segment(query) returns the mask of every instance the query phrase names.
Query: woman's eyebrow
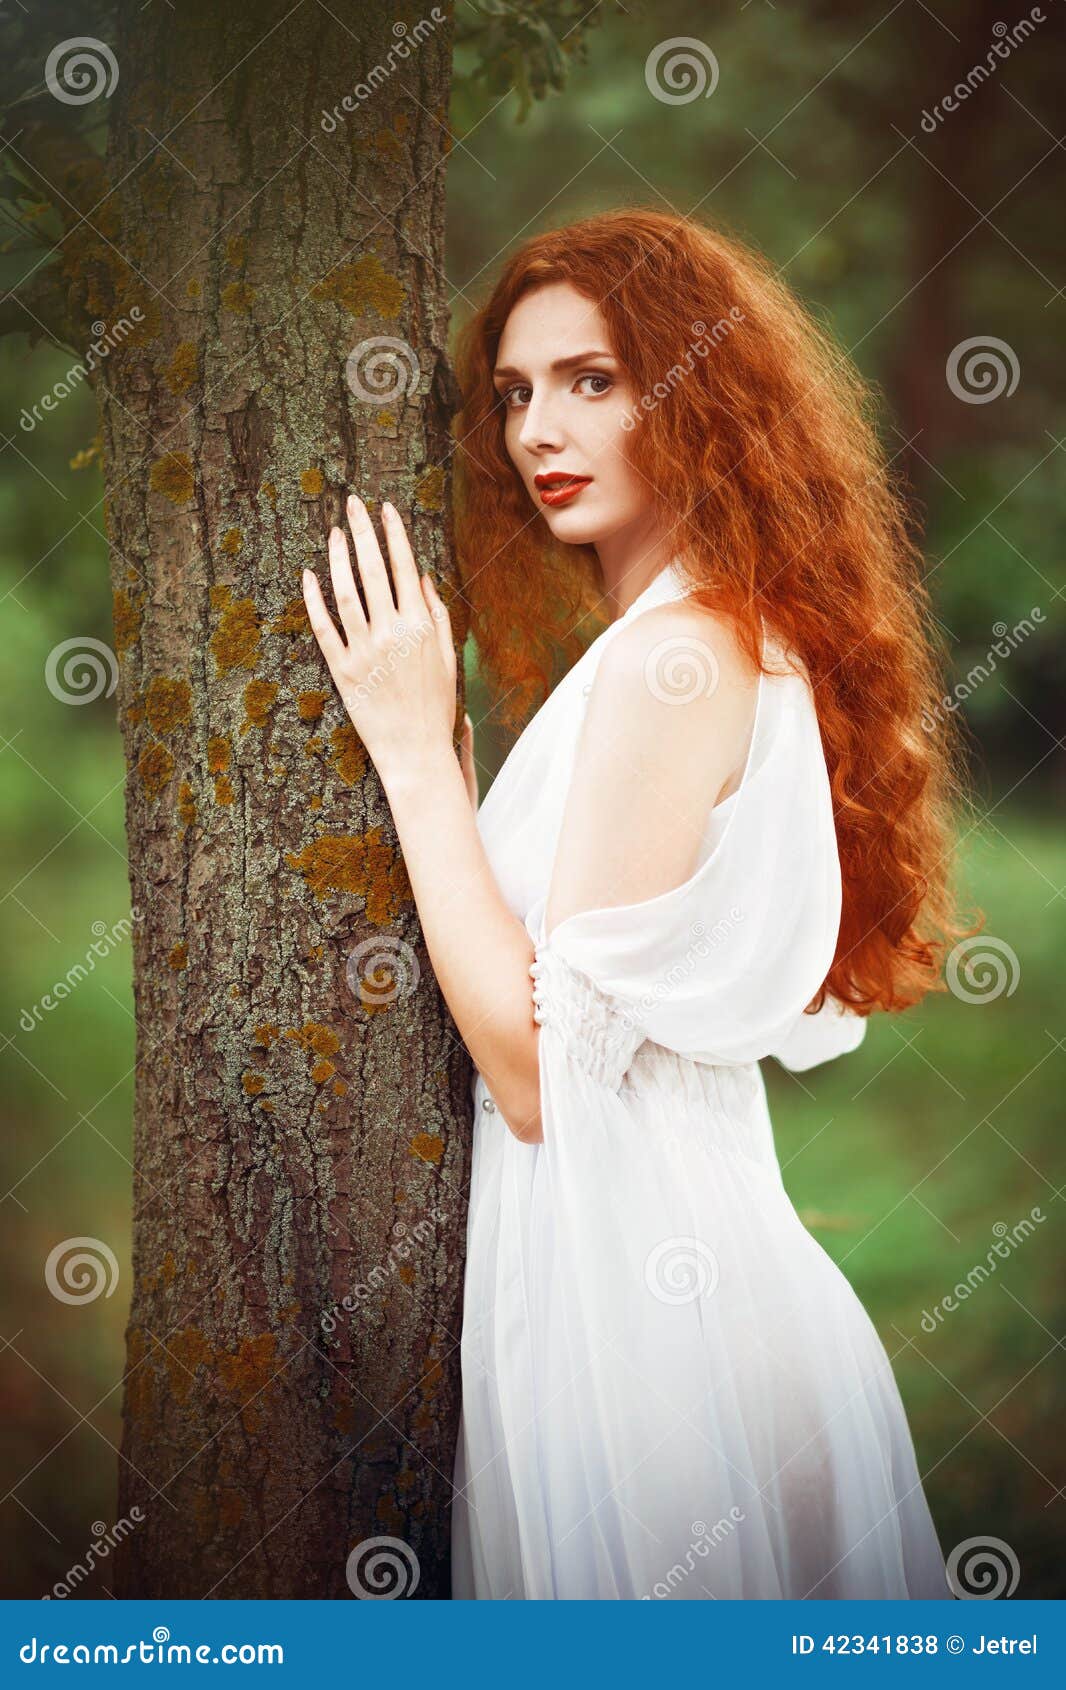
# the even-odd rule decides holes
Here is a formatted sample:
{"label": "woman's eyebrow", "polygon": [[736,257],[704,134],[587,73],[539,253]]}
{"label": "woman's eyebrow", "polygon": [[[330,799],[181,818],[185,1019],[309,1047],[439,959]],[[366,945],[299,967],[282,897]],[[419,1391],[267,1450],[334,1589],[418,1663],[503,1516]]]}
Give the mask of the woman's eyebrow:
{"label": "woman's eyebrow", "polygon": [[[596,358],[613,360],[614,355],[606,350],[594,349],[553,361],[549,368],[554,372],[564,371]],[[522,376],[523,372],[511,366],[501,366],[494,369],[493,380]]]}

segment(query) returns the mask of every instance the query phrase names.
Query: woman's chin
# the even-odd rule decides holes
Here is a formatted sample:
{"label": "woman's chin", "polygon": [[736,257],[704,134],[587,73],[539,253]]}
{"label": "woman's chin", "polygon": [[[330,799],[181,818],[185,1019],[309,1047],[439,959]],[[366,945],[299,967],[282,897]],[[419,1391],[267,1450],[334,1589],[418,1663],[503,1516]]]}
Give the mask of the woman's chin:
{"label": "woman's chin", "polygon": [[604,524],[590,515],[576,510],[561,509],[554,511],[545,508],[542,513],[553,537],[564,544],[579,545],[595,544],[603,536]]}

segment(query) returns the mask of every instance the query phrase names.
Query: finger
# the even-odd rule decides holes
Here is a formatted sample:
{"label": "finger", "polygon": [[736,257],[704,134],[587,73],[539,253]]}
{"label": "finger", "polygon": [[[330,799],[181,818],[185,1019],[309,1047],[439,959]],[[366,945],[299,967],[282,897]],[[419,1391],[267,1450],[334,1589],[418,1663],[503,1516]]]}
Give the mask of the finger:
{"label": "finger", "polygon": [[327,547],[330,573],[337,610],[348,644],[367,633],[366,618],[356,589],[347,542],[341,529],[335,526],[330,529]]}
{"label": "finger", "polygon": [[435,625],[441,656],[449,673],[454,675],[457,668],[456,658],[449,614],[447,607],[437,591],[435,584],[428,574],[422,577],[424,596]]}
{"label": "finger", "polygon": [[304,601],[312,629],[332,674],[337,678],[346,649],[336,629],[324,600],[319,582],[312,570],[304,569],[302,581]]}
{"label": "finger", "polygon": [[403,520],[390,501],[382,503],[382,515],[398,610],[408,619],[420,617],[424,610],[424,600],[420,590],[419,572]]}
{"label": "finger", "polygon": [[370,516],[363,501],[353,493],[347,500],[347,514],[356,552],[361,580],[366,596],[371,626],[376,622],[382,627],[390,627],[396,618],[396,609],[386,566]]}

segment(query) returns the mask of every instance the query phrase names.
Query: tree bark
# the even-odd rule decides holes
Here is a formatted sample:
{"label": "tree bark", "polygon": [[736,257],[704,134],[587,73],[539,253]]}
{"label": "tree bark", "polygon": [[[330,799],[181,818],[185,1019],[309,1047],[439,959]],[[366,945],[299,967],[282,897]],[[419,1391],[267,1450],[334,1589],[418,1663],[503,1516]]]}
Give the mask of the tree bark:
{"label": "tree bark", "polygon": [[[68,279],[103,322],[144,315],[98,372],[127,788],[137,1027],[133,1291],[128,1336],[119,1516],[144,1515],[123,1546],[116,1583],[121,1597],[347,1597],[376,1578],[359,1544],[392,1537],[398,1594],[446,1597],[470,1114],[469,1061],[433,980],[384,794],[321,662],[301,604],[301,568],[323,567],[326,534],[348,488],[398,504],[421,563],[450,588],[449,428],[453,394],[442,266],[451,14],[341,0],[312,12],[281,1],[250,9],[195,0],[175,10],[123,0],[107,165],[108,196],[68,242]],[[392,338],[394,398],[382,403],[381,337]]]}

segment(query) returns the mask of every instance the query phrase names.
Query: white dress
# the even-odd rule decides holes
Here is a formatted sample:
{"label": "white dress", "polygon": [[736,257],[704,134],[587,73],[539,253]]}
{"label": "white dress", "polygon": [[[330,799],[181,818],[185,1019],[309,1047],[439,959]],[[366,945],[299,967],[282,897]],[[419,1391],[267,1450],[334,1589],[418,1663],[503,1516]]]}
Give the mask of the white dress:
{"label": "white dress", "polygon": [[685,592],[673,564],[587,649],[517,740],[479,812],[478,827],[503,895],[534,941],[533,996],[539,1034],[542,1145],[517,1141],[478,1074],[461,1349],[463,1402],[453,1501],[453,1595],[458,1598],[947,1598],[950,1593],[900,1397],[881,1341],[847,1280],[801,1223],[781,1181],[759,1061],[769,1055],[798,1070],[855,1049],[866,1025],[831,999],[817,1016],[802,1014],[831,967],[841,911],[841,880],[827,773],[810,684],[801,668],[760,679],[745,772],[738,790],[713,808],[695,873],[680,886],[643,902],[570,915],[544,940],[545,900],[584,708],[605,645],[640,613]]}

